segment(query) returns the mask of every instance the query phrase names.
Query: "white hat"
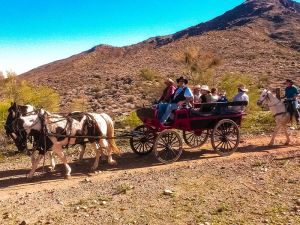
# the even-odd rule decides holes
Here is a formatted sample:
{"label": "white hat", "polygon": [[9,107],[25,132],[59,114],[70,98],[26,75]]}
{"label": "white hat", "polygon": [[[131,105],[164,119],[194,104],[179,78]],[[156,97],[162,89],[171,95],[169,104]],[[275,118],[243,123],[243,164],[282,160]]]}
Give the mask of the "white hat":
{"label": "white hat", "polygon": [[197,89],[201,89],[201,86],[200,85],[196,85],[194,88],[194,90]]}
{"label": "white hat", "polygon": [[240,84],[238,85],[238,89],[239,89],[244,92],[248,92],[249,90],[244,86],[246,85]]}
{"label": "white hat", "polygon": [[210,92],[210,90],[208,86],[209,85],[202,85],[201,88],[201,90],[204,90]]}

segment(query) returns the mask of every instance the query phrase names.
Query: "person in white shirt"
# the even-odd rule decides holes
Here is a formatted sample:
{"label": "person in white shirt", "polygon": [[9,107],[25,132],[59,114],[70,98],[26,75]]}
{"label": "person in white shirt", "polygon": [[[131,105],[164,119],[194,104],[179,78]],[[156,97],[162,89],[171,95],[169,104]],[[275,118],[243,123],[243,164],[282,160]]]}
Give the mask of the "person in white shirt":
{"label": "person in white shirt", "polygon": [[201,87],[200,85],[196,85],[193,90],[193,94],[194,98],[193,97],[194,103],[194,104],[198,104],[201,103],[201,98],[200,100],[201,94]]}
{"label": "person in white shirt", "polygon": [[[244,86],[246,85],[241,84],[239,85],[238,86],[238,91],[237,95],[233,98],[233,102],[246,101],[249,103],[249,96],[247,95],[248,89]],[[245,111],[246,106],[234,106],[233,109],[235,111],[241,112]]]}

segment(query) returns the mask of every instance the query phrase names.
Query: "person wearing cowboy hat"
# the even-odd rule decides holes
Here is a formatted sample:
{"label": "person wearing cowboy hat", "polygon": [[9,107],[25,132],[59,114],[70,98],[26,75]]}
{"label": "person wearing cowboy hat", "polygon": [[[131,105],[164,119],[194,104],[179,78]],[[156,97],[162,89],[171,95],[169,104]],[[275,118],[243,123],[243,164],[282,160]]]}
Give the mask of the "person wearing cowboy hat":
{"label": "person wearing cowboy hat", "polygon": [[208,85],[202,85],[201,88],[201,103],[210,103],[211,101],[211,97],[210,90]]}
{"label": "person wearing cowboy hat", "polygon": [[297,123],[299,124],[300,122],[300,117],[298,109],[299,108],[299,104],[297,98],[299,95],[299,88],[293,84],[295,83],[290,79],[286,79],[286,83],[285,81],[286,86],[285,91],[285,95],[284,97],[287,101],[288,102],[292,104],[293,112],[294,116],[295,115]]}
{"label": "person wearing cowboy hat", "polygon": [[181,78],[176,79],[177,83],[177,87],[174,93],[171,97],[170,103],[168,105],[163,115],[160,119],[160,122],[163,124],[167,123],[166,122],[170,116],[173,110],[177,109],[182,106],[186,103],[188,102],[192,102],[193,98],[193,95],[191,89],[186,86],[188,82],[188,80],[183,77],[179,77]]}
{"label": "person wearing cowboy hat", "polygon": [[171,100],[171,96],[172,96],[176,89],[175,84],[174,86],[174,82],[171,78],[167,78],[164,82],[166,86],[164,90],[163,91],[162,95],[159,100],[158,103],[167,103]]}
{"label": "person wearing cowboy hat", "polygon": [[[246,101],[249,103],[249,96],[247,95],[248,89],[244,86],[246,85],[240,84],[239,84],[237,88],[238,90],[238,91],[237,95],[233,98],[233,102]],[[245,110],[245,106],[234,106],[232,109],[235,111],[241,112]]]}

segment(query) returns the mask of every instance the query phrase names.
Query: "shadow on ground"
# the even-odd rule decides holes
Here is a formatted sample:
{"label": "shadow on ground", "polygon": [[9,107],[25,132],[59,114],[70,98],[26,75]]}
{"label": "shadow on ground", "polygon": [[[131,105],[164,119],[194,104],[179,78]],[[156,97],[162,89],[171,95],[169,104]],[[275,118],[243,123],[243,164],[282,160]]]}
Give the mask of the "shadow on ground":
{"label": "shadow on ground", "polygon": [[[19,185],[24,184],[28,185],[40,182],[54,182],[58,180],[64,180],[64,175],[65,169],[63,164],[57,164],[55,171],[44,173],[40,173],[44,170],[41,166],[37,171],[37,173],[33,179],[29,181],[26,179],[26,175],[29,171],[30,168],[26,169],[17,169],[0,171],[0,189]],[[131,152],[123,153],[122,156],[116,158],[118,165],[114,166],[108,165],[106,161],[101,161],[98,170],[105,171],[118,171],[122,170],[126,171],[131,169],[156,167],[162,165],[155,157],[153,153],[145,156],[139,156]],[[204,160],[211,158],[221,157],[213,152],[215,151],[204,149],[205,150],[190,149],[186,149],[183,153],[179,161]],[[72,177],[84,176],[91,176],[91,172],[90,169],[93,163],[94,158],[85,158],[82,162],[74,161],[68,164],[72,167]],[[254,152],[267,152],[275,147],[263,146],[247,145],[240,148],[236,151],[242,154]],[[276,149],[286,148],[288,146],[276,146]]]}

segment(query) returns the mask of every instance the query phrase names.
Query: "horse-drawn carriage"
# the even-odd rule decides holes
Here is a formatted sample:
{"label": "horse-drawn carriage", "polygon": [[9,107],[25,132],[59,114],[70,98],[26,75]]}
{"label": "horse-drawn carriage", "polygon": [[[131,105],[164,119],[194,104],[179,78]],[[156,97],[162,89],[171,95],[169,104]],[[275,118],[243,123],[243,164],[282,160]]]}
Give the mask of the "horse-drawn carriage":
{"label": "horse-drawn carriage", "polygon": [[[232,110],[233,107],[238,107],[247,105],[247,102],[230,102],[226,103],[212,103],[202,104],[195,108],[186,108],[178,109],[173,111],[173,119],[171,124],[167,126],[160,123],[158,119],[158,111],[157,107],[137,109],[137,115],[143,123],[143,125],[136,127],[130,139],[130,144],[132,149],[136,154],[143,155],[149,154],[150,152],[154,151],[156,158],[163,163],[170,163],[178,160],[182,153],[183,149],[183,140],[190,148],[198,148],[205,144],[205,142],[211,137],[211,144],[214,150],[221,156],[227,156],[235,152],[240,142],[240,127],[243,115],[243,112]],[[179,134],[177,130],[182,130],[182,136]]]}

